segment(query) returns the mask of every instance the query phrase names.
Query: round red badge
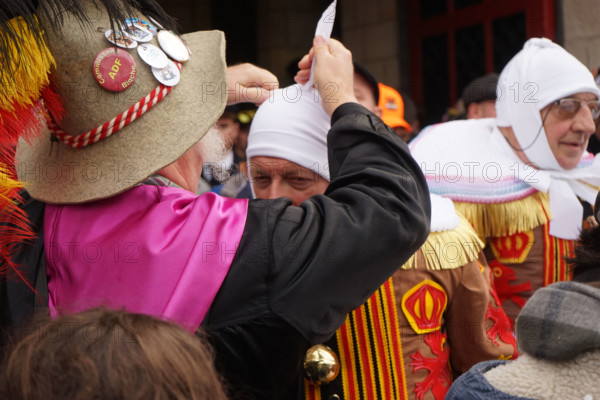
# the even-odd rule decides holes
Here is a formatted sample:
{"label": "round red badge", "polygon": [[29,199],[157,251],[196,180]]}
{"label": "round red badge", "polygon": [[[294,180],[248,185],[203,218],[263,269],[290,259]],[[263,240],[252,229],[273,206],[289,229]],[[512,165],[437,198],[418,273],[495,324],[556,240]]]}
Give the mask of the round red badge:
{"label": "round red badge", "polygon": [[136,64],[133,58],[127,51],[113,47],[102,50],[96,57],[93,66],[93,72],[96,80],[102,87],[110,91],[117,92],[127,89],[134,81],[136,76],[137,70]]}

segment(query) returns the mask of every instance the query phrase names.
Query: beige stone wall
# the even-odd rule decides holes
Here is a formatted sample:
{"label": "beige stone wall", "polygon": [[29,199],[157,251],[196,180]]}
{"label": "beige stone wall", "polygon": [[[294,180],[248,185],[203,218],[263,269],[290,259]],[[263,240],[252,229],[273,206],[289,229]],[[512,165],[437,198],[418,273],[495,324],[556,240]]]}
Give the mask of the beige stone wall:
{"label": "beige stone wall", "polygon": [[[359,61],[372,71],[378,79],[389,85],[409,92],[410,81],[406,3],[413,0],[338,0],[339,14],[335,24],[339,26],[340,35],[345,44]],[[257,0],[258,64],[271,70],[286,84],[292,83],[287,70],[289,64],[304,54],[310,44],[318,18],[327,2],[320,0]],[[600,0],[557,0],[555,13],[558,37],[566,49],[591,69],[600,66]],[[163,7],[178,18],[184,30],[206,29],[212,25],[210,20],[211,0],[159,0]]]}
{"label": "beige stone wall", "polygon": [[[352,52],[355,58],[371,70],[378,79],[393,87],[402,88],[402,72],[407,64],[403,62],[403,54],[399,54],[400,43],[406,40],[406,34],[400,27],[399,20],[405,13],[398,13],[398,4],[404,3],[408,0],[338,0],[338,16],[335,23],[338,27],[342,41]],[[305,54],[311,43],[317,21],[327,2],[315,0],[292,1],[258,0],[258,41],[259,65],[268,67],[272,71],[286,84],[286,69],[291,61]]]}
{"label": "beige stone wall", "polygon": [[342,37],[346,46],[350,49],[357,60],[363,64],[381,81],[393,87],[400,88],[403,69],[402,55],[399,50],[406,37],[398,21],[403,14],[398,12],[398,4],[403,2],[395,0],[343,0],[337,3],[341,10],[341,21]]}
{"label": "beige stone wall", "polygon": [[311,1],[294,2],[286,1],[265,0],[258,2],[258,57],[258,64],[269,69],[279,78],[282,85],[293,83],[287,71],[288,65],[303,56],[310,48],[318,19],[324,9],[319,11]]}
{"label": "beige stone wall", "polygon": [[559,2],[559,9],[555,10],[557,19],[562,19],[556,22],[561,23],[564,28],[563,36],[565,40],[563,44],[566,49],[591,69],[600,66],[600,1],[596,0],[564,0]]}
{"label": "beige stone wall", "polygon": [[[338,16],[335,23],[340,36],[344,43],[353,53],[356,59],[369,68],[379,80],[391,86],[401,89],[409,87],[408,57],[405,21],[407,13],[398,9],[405,9],[406,0],[338,0]],[[317,22],[329,1],[322,0],[256,0],[257,16],[255,23],[257,27],[257,41],[258,65],[267,68],[277,75],[284,86],[293,82],[288,71],[290,64],[307,52],[310,46]],[[184,31],[211,28],[211,0],[158,0],[168,12],[176,17]]]}

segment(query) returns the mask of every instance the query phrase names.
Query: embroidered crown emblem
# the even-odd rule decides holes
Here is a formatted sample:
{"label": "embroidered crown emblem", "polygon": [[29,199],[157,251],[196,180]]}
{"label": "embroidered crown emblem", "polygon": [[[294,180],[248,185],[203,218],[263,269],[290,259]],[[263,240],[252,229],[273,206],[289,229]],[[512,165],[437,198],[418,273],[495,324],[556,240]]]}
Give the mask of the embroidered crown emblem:
{"label": "embroidered crown emblem", "polygon": [[441,329],[441,320],[447,305],[447,296],[445,291],[442,286],[430,280],[424,280],[405,293],[402,299],[402,306],[403,312],[413,330],[419,334],[423,334],[435,331]]}

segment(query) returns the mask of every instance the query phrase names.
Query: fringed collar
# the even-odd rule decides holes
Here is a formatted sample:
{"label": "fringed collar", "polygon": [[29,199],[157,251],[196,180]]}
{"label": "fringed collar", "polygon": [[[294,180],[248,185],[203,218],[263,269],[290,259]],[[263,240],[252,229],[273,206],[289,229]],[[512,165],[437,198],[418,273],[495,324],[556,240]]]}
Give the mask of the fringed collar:
{"label": "fringed collar", "polygon": [[[458,203],[478,205],[471,211],[465,211],[465,207],[459,208],[471,222],[474,216],[479,225],[493,224],[493,228],[476,228],[479,233],[493,233],[531,229],[552,219],[551,235],[566,239],[576,239],[583,219],[583,211],[577,197],[593,204],[600,181],[600,158],[596,159],[592,154],[585,153],[578,167],[570,171],[558,171],[538,170],[523,163],[512,150],[496,126],[494,119],[456,121],[434,125],[423,130],[410,146],[412,154],[423,170],[431,192],[449,198]],[[533,215],[522,216],[524,204]]]}

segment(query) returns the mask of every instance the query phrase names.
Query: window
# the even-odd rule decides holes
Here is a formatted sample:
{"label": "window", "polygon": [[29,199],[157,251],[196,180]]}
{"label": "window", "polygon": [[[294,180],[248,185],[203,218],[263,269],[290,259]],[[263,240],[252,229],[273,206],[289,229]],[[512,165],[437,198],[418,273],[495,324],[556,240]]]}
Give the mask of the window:
{"label": "window", "polygon": [[463,89],[472,79],[490,72],[500,72],[506,63],[522,48],[523,44],[528,38],[540,36],[554,39],[554,0],[548,0],[408,0],[408,32],[411,78],[411,95],[425,113],[425,120],[422,125],[439,122],[448,108],[456,103]]}

